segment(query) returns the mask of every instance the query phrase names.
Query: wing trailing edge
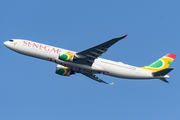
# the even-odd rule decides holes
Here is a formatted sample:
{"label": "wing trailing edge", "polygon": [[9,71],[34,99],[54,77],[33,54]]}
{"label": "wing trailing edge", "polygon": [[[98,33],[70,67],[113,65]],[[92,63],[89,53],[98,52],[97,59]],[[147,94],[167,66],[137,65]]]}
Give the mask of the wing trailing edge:
{"label": "wing trailing edge", "polygon": [[98,78],[96,75],[87,73],[81,73],[84,75],[98,82],[107,84],[112,85],[114,84],[114,82],[112,83],[108,83]]}

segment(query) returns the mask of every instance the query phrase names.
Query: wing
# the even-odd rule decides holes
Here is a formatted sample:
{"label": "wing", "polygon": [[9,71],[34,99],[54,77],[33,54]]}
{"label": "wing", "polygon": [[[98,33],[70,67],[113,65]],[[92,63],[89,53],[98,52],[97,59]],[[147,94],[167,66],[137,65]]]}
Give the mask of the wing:
{"label": "wing", "polygon": [[108,83],[98,78],[96,75],[87,73],[81,73],[84,75],[96,81],[102,83],[100,82],[107,84],[111,84],[113,83]]}
{"label": "wing", "polygon": [[112,39],[106,42],[96,46],[80,52],[76,53],[77,57],[78,56],[80,57],[74,62],[84,64],[91,66],[95,59],[97,58],[107,51],[107,49],[120,40],[126,37],[127,35],[124,36]]}

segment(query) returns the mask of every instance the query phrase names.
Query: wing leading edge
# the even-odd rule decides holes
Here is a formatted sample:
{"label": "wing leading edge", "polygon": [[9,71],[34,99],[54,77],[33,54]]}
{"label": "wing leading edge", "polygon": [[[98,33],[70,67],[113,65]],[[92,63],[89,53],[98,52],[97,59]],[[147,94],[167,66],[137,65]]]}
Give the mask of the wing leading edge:
{"label": "wing leading edge", "polygon": [[126,37],[128,35],[124,35],[124,36],[112,39],[108,41],[96,46],[80,52],[76,53],[77,56],[79,56],[79,60],[78,58],[75,62],[77,63],[84,64],[90,66],[93,64],[94,60],[100,56],[107,51],[109,47],[110,47],[117,42],[122,39]]}
{"label": "wing leading edge", "polygon": [[[96,46],[80,52],[76,53],[76,54],[78,57],[78,59],[75,59],[77,60],[73,62],[77,63],[82,64],[90,66],[92,66],[93,63],[96,58],[97,58],[107,51],[109,47],[110,47],[117,42],[122,39],[126,37],[128,35],[124,35],[124,36],[112,39],[108,41]],[[112,85],[115,83],[108,83],[98,78],[96,75],[87,73],[81,73],[84,75],[98,82]]]}

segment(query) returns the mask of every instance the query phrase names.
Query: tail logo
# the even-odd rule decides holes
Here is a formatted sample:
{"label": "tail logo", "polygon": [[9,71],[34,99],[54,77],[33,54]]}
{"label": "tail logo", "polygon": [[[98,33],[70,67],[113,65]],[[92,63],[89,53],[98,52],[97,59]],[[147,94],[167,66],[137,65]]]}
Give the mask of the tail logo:
{"label": "tail logo", "polygon": [[141,67],[141,68],[153,71],[159,71],[163,69],[170,67],[169,66],[175,58],[177,56],[173,54],[168,53],[170,54],[168,54],[164,56],[158,60],[147,66]]}
{"label": "tail logo", "polygon": [[164,61],[160,59],[151,64],[145,67],[154,68],[160,68],[164,66]]}
{"label": "tail logo", "polygon": [[173,62],[169,61],[168,61],[167,65],[168,63],[169,65]]}

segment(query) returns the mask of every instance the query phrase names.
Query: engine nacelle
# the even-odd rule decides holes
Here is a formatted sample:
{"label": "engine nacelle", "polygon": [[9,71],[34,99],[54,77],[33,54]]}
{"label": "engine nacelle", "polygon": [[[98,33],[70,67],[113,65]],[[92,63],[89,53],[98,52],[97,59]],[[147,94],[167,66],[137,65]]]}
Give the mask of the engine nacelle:
{"label": "engine nacelle", "polygon": [[73,71],[67,67],[63,66],[58,64],[56,68],[56,73],[63,76],[70,76],[71,74],[75,74],[74,71]]}
{"label": "engine nacelle", "polygon": [[75,55],[69,52],[62,54],[59,55],[59,59],[65,61],[69,61],[67,62],[72,61],[73,61],[73,60],[75,57]]}

